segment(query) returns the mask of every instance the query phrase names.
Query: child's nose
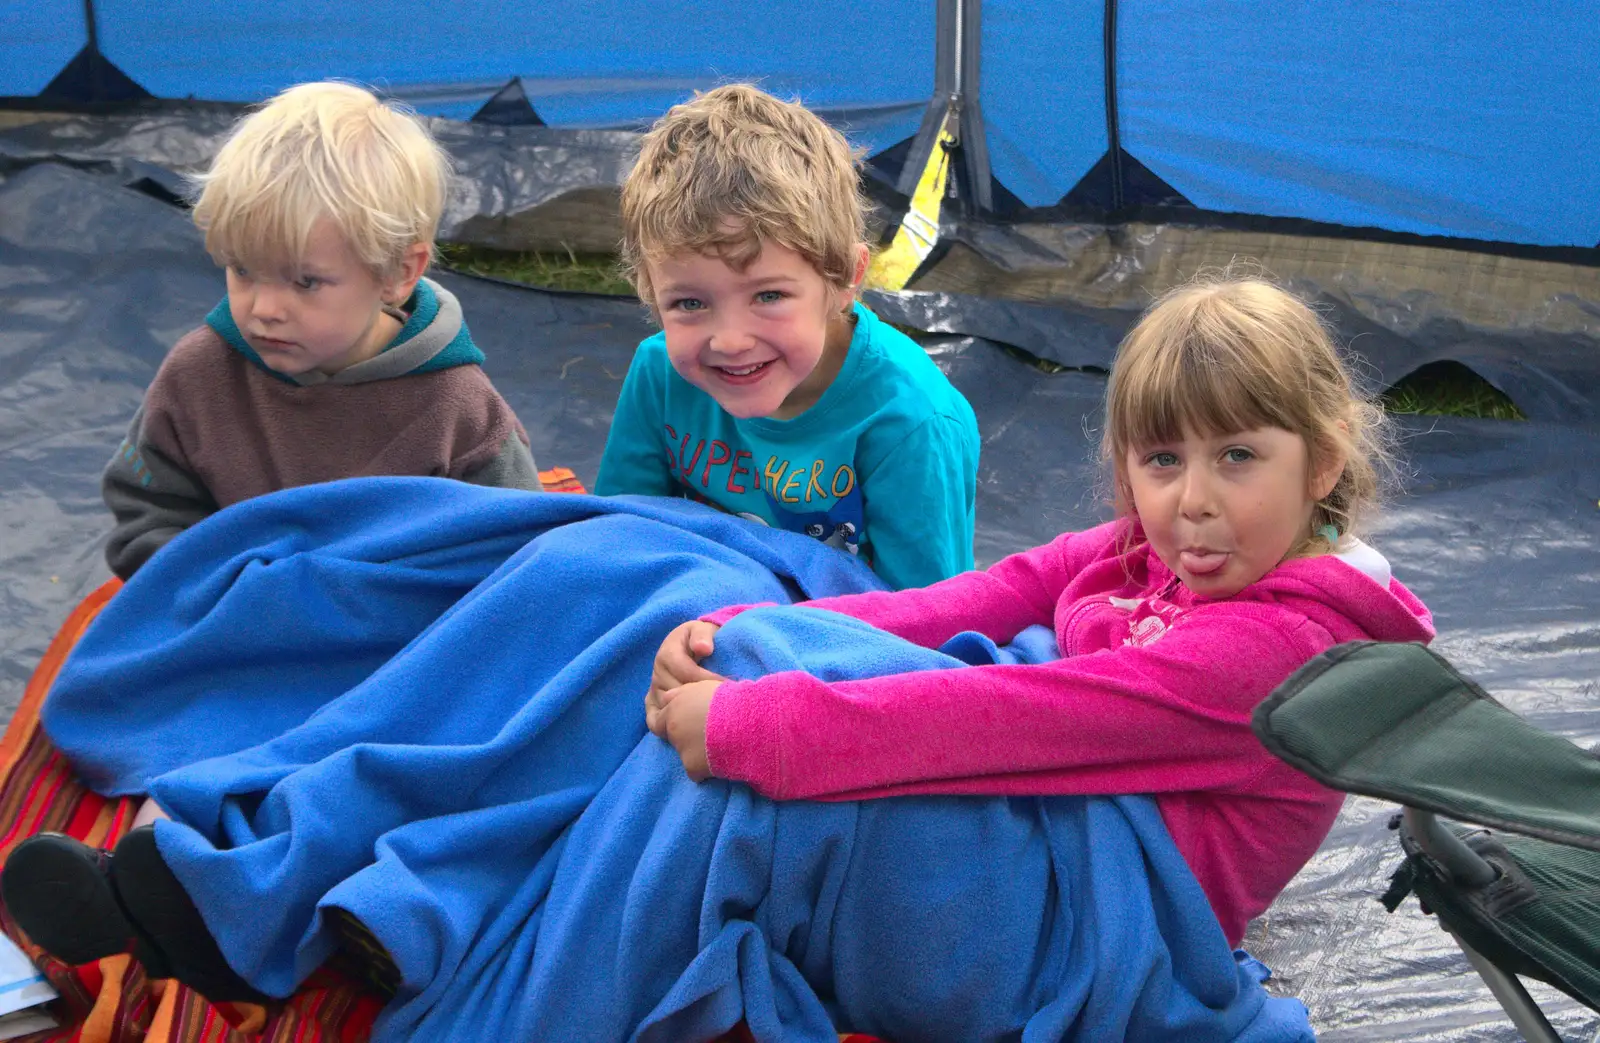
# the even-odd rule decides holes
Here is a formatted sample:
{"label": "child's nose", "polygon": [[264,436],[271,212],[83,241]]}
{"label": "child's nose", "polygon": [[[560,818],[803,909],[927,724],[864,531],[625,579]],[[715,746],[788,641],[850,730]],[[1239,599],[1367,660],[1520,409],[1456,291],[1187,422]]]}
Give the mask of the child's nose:
{"label": "child's nose", "polygon": [[253,317],[265,321],[282,320],[286,315],[284,291],[271,285],[258,283],[254,289],[251,304],[251,313]]}
{"label": "child's nose", "polygon": [[710,348],[719,354],[736,355],[749,350],[755,346],[755,338],[742,322],[735,321],[725,321],[718,324],[711,333]]}
{"label": "child's nose", "polygon": [[1188,468],[1185,473],[1180,496],[1179,508],[1185,517],[1190,518],[1206,517],[1214,512],[1213,485],[1208,474],[1199,468]]}

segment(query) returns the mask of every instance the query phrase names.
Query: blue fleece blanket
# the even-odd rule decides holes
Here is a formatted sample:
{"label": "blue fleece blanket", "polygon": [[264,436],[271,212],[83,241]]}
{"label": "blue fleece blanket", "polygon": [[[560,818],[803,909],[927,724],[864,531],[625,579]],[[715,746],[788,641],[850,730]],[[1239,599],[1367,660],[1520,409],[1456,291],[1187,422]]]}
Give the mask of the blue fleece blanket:
{"label": "blue fleece blanket", "polygon": [[[873,1032],[891,1040],[1300,1040],[1312,1035],[1299,1003],[1269,999],[1249,967],[1234,960],[1200,890],[1147,798],[911,798],[853,803],[772,803],[735,784],[688,782],[672,749],[644,732],[642,704],[652,653],[670,627],[725,602],[785,601],[877,586],[865,569],[821,544],[678,502],[521,494],[425,480],[369,479],[289,491],[223,512],[172,542],[102,612],[63,670],[43,714],[49,734],[102,792],[153,792],[175,820],[158,826],[158,842],[237,970],[264,991],[286,995],[335,945],[330,907],[355,914],[394,956],[405,983],[378,1023],[377,1040],[529,1039],[677,1041],[715,1036],[745,1018],[758,1040],[833,1040],[836,1030]],[[721,632],[713,667],[735,677],[799,667],[829,678],[948,667],[1022,654],[967,636],[943,653],[921,649],[853,621],[803,608],[774,608],[740,616]]]}

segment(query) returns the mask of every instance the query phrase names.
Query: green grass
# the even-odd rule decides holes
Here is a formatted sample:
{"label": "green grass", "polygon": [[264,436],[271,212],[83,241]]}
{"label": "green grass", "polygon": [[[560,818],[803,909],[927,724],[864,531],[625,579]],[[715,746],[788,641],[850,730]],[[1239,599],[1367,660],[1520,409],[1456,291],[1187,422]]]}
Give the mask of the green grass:
{"label": "green grass", "polygon": [[1383,405],[1392,413],[1450,416],[1510,420],[1526,420],[1525,415],[1510,399],[1465,366],[1452,362],[1442,362],[1425,366],[1404,378],[1383,395]]}
{"label": "green grass", "polygon": [[[621,276],[616,256],[608,254],[510,252],[460,244],[442,244],[439,251],[446,265],[457,270],[509,280],[543,288],[628,296],[633,293],[631,285]],[[1381,403],[1392,413],[1516,420],[1526,419],[1514,403],[1465,366],[1445,361],[1420,368],[1384,393]],[[1045,373],[1061,373],[1065,367],[1009,347],[1008,353]],[[920,331],[905,329],[906,334],[917,337]]]}
{"label": "green grass", "polygon": [[633,293],[632,287],[621,274],[616,256],[608,254],[510,252],[460,244],[441,244],[439,250],[443,262],[450,268],[474,274],[483,275],[550,289],[626,296]]}

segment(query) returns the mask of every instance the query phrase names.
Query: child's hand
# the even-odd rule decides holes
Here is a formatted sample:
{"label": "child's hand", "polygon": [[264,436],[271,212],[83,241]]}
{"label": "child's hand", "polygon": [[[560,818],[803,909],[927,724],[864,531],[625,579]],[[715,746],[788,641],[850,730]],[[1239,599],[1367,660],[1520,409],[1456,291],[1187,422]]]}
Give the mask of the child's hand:
{"label": "child's hand", "polygon": [[682,759],[686,772],[693,781],[702,782],[711,777],[706,746],[707,721],[712,698],[724,681],[717,679],[691,683],[663,693],[660,699],[647,701],[647,725],[653,733],[671,743]]}
{"label": "child's hand", "polygon": [[713,638],[720,626],[693,619],[675,628],[664,640],[655,658],[647,704],[659,704],[664,693],[694,682],[726,679],[701,667],[698,662],[712,654],[714,646]]}

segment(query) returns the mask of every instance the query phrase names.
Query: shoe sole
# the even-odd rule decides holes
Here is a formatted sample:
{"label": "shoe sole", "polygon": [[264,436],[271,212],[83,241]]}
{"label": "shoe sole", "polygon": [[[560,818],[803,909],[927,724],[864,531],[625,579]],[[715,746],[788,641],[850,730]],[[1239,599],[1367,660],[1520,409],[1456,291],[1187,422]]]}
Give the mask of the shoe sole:
{"label": "shoe sole", "polygon": [[68,964],[82,965],[129,950],[136,932],[119,906],[99,853],[64,834],[43,834],[28,839],[12,851],[0,876],[0,895],[15,922],[35,944]]}

